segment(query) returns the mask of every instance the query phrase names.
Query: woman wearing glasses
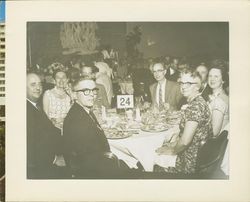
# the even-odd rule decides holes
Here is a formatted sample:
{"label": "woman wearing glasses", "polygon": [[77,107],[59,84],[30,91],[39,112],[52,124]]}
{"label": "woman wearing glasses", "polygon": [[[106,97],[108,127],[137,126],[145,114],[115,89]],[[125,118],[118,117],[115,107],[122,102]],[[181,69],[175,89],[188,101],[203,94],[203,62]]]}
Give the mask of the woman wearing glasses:
{"label": "woman wearing glasses", "polygon": [[181,112],[182,116],[180,124],[180,133],[173,138],[172,139],[171,143],[165,143],[162,147],[157,149],[156,152],[160,155],[177,155],[175,167],[161,168],[163,167],[156,167],[156,170],[169,172],[176,173],[194,173],[195,171],[198,150],[206,141],[210,136],[212,132],[212,128],[210,119],[211,115],[209,108],[205,100],[201,96],[199,92],[201,85],[201,78],[199,74],[190,70],[186,70],[181,73],[180,80],[180,84],[181,92],[187,100],[187,105],[183,105]]}

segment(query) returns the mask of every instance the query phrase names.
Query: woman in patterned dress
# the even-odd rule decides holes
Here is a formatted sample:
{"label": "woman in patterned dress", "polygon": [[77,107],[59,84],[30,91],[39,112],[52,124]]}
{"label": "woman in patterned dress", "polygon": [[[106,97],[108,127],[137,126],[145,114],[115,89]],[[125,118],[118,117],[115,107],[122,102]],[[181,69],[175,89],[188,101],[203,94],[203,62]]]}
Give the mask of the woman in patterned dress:
{"label": "woman in patterned dress", "polygon": [[45,91],[43,98],[43,108],[48,117],[53,123],[58,128],[62,129],[62,127],[63,121],[67,114],[71,106],[71,96],[70,98],[68,91],[67,93],[68,79],[66,72],[62,70],[58,70],[53,73],[53,77],[55,81],[55,87],[52,89]]}
{"label": "woman in patterned dress", "polygon": [[175,137],[175,141],[171,141],[171,143],[166,143],[155,151],[161,155],[177,155],[175,167],[171,167],[165,168],[159,167],[155,170],[164,171],[174,173],[195,173],[198,150],[206,141],[210,137],[212,132],[211,119],[211,114],[208,106],[205,100],[201,96],[199,92],[201,85],[201,78],[199,74],[190,70],[187,70],[181,73],[180,82],[181,91],[183,96],[187,98],[187,105],[183,105],[181,112],[182,116],[180,126],[180,133]]}
{"label": "woman in patterned dress", "polygon": [[[56,127],[62,130],[63,126],[63,122],[71,106],[72,100],[71,102],[70,90],[68,86],[68,78],[66,72],[63,70],[59,69],[54,71],[53,76],[53,77],[55,81],[55,87],[52,89],[45,91],[43,98],[43,108],[48,117]],[[65,166],[65,163],[64,158],[61,153],[61,149],[59,147],[58,149],[58,153],[54,161],[54,164],[58,166]],[[58,139],[58,147],[62,146],[61,140],[62,142],[62,138]]]}

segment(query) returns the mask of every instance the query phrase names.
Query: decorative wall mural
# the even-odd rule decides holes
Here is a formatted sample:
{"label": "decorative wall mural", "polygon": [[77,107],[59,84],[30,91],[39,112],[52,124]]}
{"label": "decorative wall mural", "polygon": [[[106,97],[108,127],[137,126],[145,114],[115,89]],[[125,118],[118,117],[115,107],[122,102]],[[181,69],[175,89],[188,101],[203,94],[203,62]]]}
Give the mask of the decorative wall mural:
{"label": "decorative wall mural", "polygon": [[68,54],[77,53],[80,55],[84,55],[91,54],[97,52],[97,48],[99,45],[99,40],[96,36],[96,31],[98,28],[97,23],[93,22],[66,22],[61,25],[60,32],[60,38],[63,49],[64,49],[63,54]]}

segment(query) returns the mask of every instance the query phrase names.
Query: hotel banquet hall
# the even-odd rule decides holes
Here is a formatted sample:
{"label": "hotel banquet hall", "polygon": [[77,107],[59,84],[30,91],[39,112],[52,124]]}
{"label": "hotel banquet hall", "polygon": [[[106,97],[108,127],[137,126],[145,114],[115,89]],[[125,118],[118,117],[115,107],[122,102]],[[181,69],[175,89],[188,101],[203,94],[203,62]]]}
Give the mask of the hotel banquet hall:
{"label": "hotel banquet hall", "polygon": [[27,22],[27,78],[27,179],[229,179],[229,88],[229,26],[227,22]]}

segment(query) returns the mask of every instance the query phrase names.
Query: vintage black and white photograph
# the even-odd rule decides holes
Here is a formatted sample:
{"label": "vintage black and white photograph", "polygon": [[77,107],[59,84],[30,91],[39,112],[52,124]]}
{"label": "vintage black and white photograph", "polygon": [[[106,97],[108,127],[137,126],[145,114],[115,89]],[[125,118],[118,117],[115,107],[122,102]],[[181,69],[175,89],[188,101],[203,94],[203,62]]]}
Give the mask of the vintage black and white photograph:
{"label": "vintage black and white photograph", "polygon": [[78,21],[48,22],[28,21],[26,25],[26,65],[27,69],[26,80],[27,108],[26,112],[27,136],[27,166],[26,179],[230,179],[229,164],[229,59],[229,22],[144,22],[136,21],[122,22]]}

